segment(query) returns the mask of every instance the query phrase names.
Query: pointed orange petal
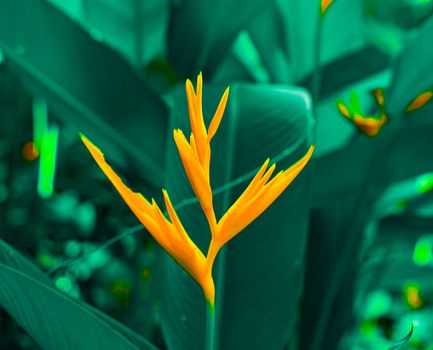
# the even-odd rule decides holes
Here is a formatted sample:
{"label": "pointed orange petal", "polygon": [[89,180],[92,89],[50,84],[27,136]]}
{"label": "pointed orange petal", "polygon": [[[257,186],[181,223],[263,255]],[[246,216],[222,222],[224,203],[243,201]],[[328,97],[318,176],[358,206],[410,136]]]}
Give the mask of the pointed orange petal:
{"label": "pointed orange petal", "polygon": [[200,250],[189,238],[183,228],[175,212],[167,195],[164,195],[169,213],[173,223],[171,223],[167,220],[154,200],[151,205],[141,194],[133,192],[124,184],[120,178],[106,162],[103,153],[85,137],[81,136],[83,142],[97,163],[109,179],[133,212],[154,238],[201,286],[206,287],[205,293],[208,293],[208,278],[206,279],[204,275],[206,261],[204,255]]}
{"label": "pointed orange petal", "polygon": [[84,136],[80,136],[83,142],[99,166],[111,182],[133,212],[139,220],[159,243],[164,247],[166,247],[168,242],[162,233],[160,228],[156,223],[153,217],[153,206],[139,193],[133,192],[128,188],[105,160],[103,153],[89,140]]}
{"label": "pointed orange petal", "polygon": [[251,181],[242,193],[226,212],[219,221],[218,224],[220,226],[224,225],[224,221],[226,220],[228,216],[233,215],[237,208],[254,196],[256,192],[257,185],[262,178],[266,170],[269,163],[270,158],[267,158],[265,162]]}
{"label": "pointed orange petal", "polygon": [[163,190],[163,194],[166,207],[171,221],[182,240],[186,243],[190,245],[192,243],[193,243],[189,236],[187,234],[174,208],[172,204],[168,194],[166,190]]}
{"label": "pointed orange petal", "polygon": [[351,118],[349,109],[348,108],[342,101],[337,101],[337,107],[342,115],[349,119]]}
{"label": "pointed orange petal", "polygon": [[186,173],[192,188],[198,199],[204,211],[208,215],[213,212],[212,197],[212,192],[207,177],[207,175],[204,171],[198,159],[194,155],[193,151],[186,139],[182,131],[178,129],[174,131],[174,138]]}
{"label": "pointed orange petal", "polygon": [[384,106],[385,101],[384,96],[384,89],[382,88],[377,88],[372,90],[372,93],[375,98],[376,101],[379,106]]}
{"label": "pointed orange petal", "polygon": [[195,101],[195,94],[193,86],[191,81],[188,79],[186,82],[186,86],[185,86],[187,98],[189,115],[191,130],[193,133],[197,133],[198,127],[196,120],[197,121]]}
{"label": "pointed orange petal", "polygon": [[334,0],[322,0],[321,3],[321,14],[324,15],[327,10],[331,4],[332,4]]}
{"label": "pointed orange petal", "polygon": [[406,109],[406,113],[409,113],[421,108],[433,99],[433,90],[428,90],[420,94],[408,105]]}
{"label": "pointed orange petal", "polygon": [[219,241],[224,242],[225,243],[239,233],[267,209],[288,186],[305,166],[311,157],[314,147],[315,146],[311,146],[308,152],[295,164],[285,171],[278,174],[268,183],[260,188],[252,198],[237,207],[235,211],[231,212],[228,211],[224,217],[225,220],[219,223]]}
{"label": "pointed orange petal", "polygon": [[203,115],[202,110],[202,97],[203,83],[202,74],[201,71],[197,77],[197,85],[196,104],[196,108],[197,114],[196,112],[197,117],[201,117]]}
{"label": "pointed orange petal", "polygon": [[126,186],[118,175],[114,171],[108,163],[106,163],[105,158],[101,150],[83,135],[82,134],[81,138],[83,142],[101,169],[109,179],[115,187],[125,201],[129,206],[133,206],[137,209],[149,213],[151,209],[150,203],[139,193],[133,192]]}
{"label": "pointed orange petal", "polygon": [[271,166],[266,172],[263,176],[261,180],[257,183],[256,187],[258,188],[262,188],[268,181],[272,175],[276,167],[276,164],[272,164]]}
{"label": "pointed orange petal", "polygon": [[362,116],[358,114],[354,117],[353,121],[360,130],[370,137],[375,136],[379,133],[381,129],[386,122],[387,121],[387,117],[384,113],[379,120],[377,119],[372,117]]}
{"label": "pointed orange petal", "polygon": [[227,87],[219,103],[219,104],[208,129],[208,142],[212,139],[216,132],[222,119],[224,113],[228,98],[230,89],[231,88]]}
{"label": "pointed orange petal", "polygon": [[[201,164],[205,164],[205,159],[208,158],[207,152],[209,154],[206,129],[203,117],[202,108],[202,89],[203,85],[202,78],[202,74],[200,73],[197,78],[197,94],[193,94],[194,104],[194,113],[190,115],[191,130],[195,138],[198,157],[199,157]],[[191,83],[188,89],[194,91]]]}

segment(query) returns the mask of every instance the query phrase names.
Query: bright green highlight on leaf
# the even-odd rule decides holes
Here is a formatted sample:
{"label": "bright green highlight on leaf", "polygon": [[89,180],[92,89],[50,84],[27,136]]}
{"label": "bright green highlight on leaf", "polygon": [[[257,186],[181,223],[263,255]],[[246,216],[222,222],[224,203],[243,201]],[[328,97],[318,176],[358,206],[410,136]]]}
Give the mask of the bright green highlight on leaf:
{"label": "bright green highlight on leaf", "polygon": [[33,107],[32,105],[33,113],[33,140],[36,150],[40,152],[41,150],[42,139],[48,128],[47,114],[47,105],[45,100],[37,98],[33,99]]}
{"label": "bright green highlight on leaf", "polygon": [[66,293],[70,291],[72,287],[72,283],[70,278],[66,277],[60,277],[55,282],[58,289]]}
{"label": "bright green highlight on leaf", "polygon": [[51,267],[57,264],[57,259],[56,259],[51,255],[47,253],[42,253],[44,254],[40,254],[37,258],[38,262],[44,267]]}
{"label": "bright green highlight on leaf", "polygon": [[53,192],[54,187],[54,183],[56,163],[56,159],[58,140],[58,135],[59,131],[57,127],[52,127],[43,135],[41,145],[40,160],[38,182],[38,194],[43,198],[47,198],[51,196]]}
{"label": "bright green highlight on leaf", "polygon": [[413,260],[416,265],[420,266],[424,266],[429,265],[432,260],[432,245],[433,241],[432,237],[428,236],[422,236],[418,241],[415,246],[413,254]]}
{"label": "bright green highlight on leaf", "polygon": [[433,174],[427,174],[420,176],[417,183],[417,188],[420,193],[424,193],[433,190]]}
{"label": "bright green highlight on leaf", "polygon": [[384,315],[391,309],[392,305],[392,298],[389,293],[384,290],[377,290],[368,295],[367,299],[365,303],[366,304],[363,315],[365,319],[372,319],[380,317]]}
{"label": "bright green highlight on leaf", "polygon": [[248,70],[251,75],[259,82],[270,82],[270,77],[268,72],[262,63],[260,55],[250,36],[247,31],[243,31],[239,33],[239,34],[234,44],[233,49],[235,55],[245,66]]}
{"label": "bright green highlight on leaf", "polygon": [[412,4],[415,5],[420,5],[427,4],[432,2],[432,0],[411,0]]}

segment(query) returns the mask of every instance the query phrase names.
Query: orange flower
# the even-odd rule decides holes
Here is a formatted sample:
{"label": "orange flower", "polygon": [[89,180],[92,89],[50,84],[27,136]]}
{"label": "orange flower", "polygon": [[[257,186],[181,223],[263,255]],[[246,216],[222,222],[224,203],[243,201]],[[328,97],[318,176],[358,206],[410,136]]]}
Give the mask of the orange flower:
{"label": "orange flower", "polygon": [[328,9],[331,4],[332,4],[334,0],[321,0],[321,11],[322,17]]}
{"label": "orange flower", "polygon": [[206,257],[190,238],[178,217],[167,192],[163,190],[164,200],[170,220],[166,218],[154,200],[150,203],[139,193],[131,191],[107,163],[101,151],[85,137],[81,136],[82,140],[97,163],[112,183],[133,212],[150,233],[161,245],[201,286],[204,292],[206,300],[213,306],[215,298],[215,288],[212,276],[212,267],[217,254],[223,245],[240,232],[266,210],[289,185],[305,166],[312,155],[313,145],[303,158],[285,171],[281,171],[270,180],[272,174],[275,168],[275,164],[268,168],[269,160],[268,158],[242,194],[217,223],[214,211],[209,171],[211,155],[210,142],[217,130],[222,118],[228,98],[229,88],[225,90],[207,131],[202,112],[202,77],[201,72],[197,79],[197,94],[195,92],[191,82],[187,79],[186,86],[191,128],[192,132],[189,143],[181,129],[174,130],[174,139],[187,175],[193,190],[197,197],[209,223],[212,237]]}
{"label": "orange flower", "polygon": [[388,119],[386,115],[382,113],[379,119],[375,117],[371,116],[367,116],[359,114],[355,114],[355,115],[353,119],[353,123],[362,131],[367,135],[370,136],[376,136],[387,121]]}
{"label": "orange flower", "polygon": [[427,90],[416,96],[406,108],[406,113],[410,113],[418,109],[419,109],[428,103],[433,99],[433,90]]}
{"label": "orange flower", "polygon": [[[375,116],[371,116],[365,115],[360,112],[360,108],[346,105],[343,100],[339,99],[337,101],[337,107],[341,114],[346,118],[352,122],[361,131],[368,136],[372,137],[377,135],[388,120],[387,116],[382,110],[379,117]],[[383,103],[383,97],[375,93],[375,97],[379,106],[384,107],[380,105],[381,100]]]}
{"label": "orange flower", "polygon": [[250,183],[241,195],[222,217],[219,221],[217,225],[216,231],[211,242],[207,256],[206,268],[210,270],[218,252],[225,244],[239,233],[251,223],[267,209],[280,195],[284,191],[307,164],[314,150],[314,146],[310,146],[308,152],[296,163],[287,169],[280,172],[270,180],[272,174],[276,166],[274,163],[268,170],[269,160],[268,158]]}
{"label": "orange flower", "polygon": [[190,80],[186,80],[186,88],[191,128],[190,143],[180,129],[174,130],[173,136],[187,175],[193,190],[197,197],[209,223],[212,235],[215,229],[216,221],[213,206],[213,200],[209,174],[211,153],[210,143],[218,128],[222,118],[226,106],[229,93],[229,88],[226,89],[222,97],[207,131],[204,121],[202,110],[202,74],[200,73],[197,79],[197,92],[196,94]]}
{"label": "orange flower", "polygon": [[99,166],[117,190],[129,207],[139,220],[160,245],[200,284],[205,291],[205,294],[211,297],[213,293],[209,288],[204,275],[205,265],[206,260],[203,254],[190,238],[186,232],[173,207],[167,191],[163,190],[163,194],[166,206],[171,222],[167,220],[154,200],[150,203],[139,193],[134,192],[128,188],[105,160],[103,153],[84,136],[80,135],[82,140]]}

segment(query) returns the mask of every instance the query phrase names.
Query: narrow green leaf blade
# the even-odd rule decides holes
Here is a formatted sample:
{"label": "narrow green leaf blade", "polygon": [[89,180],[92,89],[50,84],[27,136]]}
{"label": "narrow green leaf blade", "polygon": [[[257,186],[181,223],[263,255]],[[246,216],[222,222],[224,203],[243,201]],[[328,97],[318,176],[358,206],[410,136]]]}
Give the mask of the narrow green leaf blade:
{"label": "narrow green leaf blade", "polygon": [[402,346],[406,344],[407,344],[411,337],[413,333],[414,329],[413,325],[412,323],[411,328],[408,334],[388,349],[389,350],[396,350],[401,349]]}

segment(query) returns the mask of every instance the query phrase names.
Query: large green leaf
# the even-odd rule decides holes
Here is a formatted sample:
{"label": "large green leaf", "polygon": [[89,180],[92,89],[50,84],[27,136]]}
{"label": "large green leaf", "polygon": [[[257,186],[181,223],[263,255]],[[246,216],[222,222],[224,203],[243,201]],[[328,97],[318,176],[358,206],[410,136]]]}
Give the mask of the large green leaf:
{"label": "large green leaf", "polygon": [[[278,200],[259,218],[230,242],[218,256],[213,274],[216,281],[216,302],[218,349],[282,349],[292,335],[297,314],[297,303],[302,289],[303,261],[307,230],[309,206],[308,195],[309,191],[308,174],[306,169]],[[238,196],[266,158],[270,156],[277,162],[279,168],[285,168],[292,164],[304,154],[311,143],[311,103],[307,94],[301,90],[277,86],[255,86],[244,84],[232,84],[227,111],[212,145],[211,177],[216,211],[218,218]],[[205,320],[205,301],[201,289],[172,259],[168,259],[165,268],[165,285],[161,303],[161,317],[164,334],[170,349],[202,349],[204,342]],[[169,142],[167,158],[167,188],[178,208],[179,215],[192,239],[206,252],[210,237],[208,226],[198,204],[183,206],[184,200],[193,195],[174,144]],[[181,128],[187,135],[190,131],[184,92],[182,88],[176,93],[171,126]],[[204,95],[204,113],[208,124],[223,91],[223,87],[205,86]],[[234,180],[236,185],[221,191],[221,187]]]}
{"label": "large green leaf", "polygon": [[[0,303],[44,349],[94,349],[105,343],[110,349],[110,343],[120,349],[131,349],[156,350],[156,347],[131,330],[97,309],[83,302],[72,299],[58,291],[50,279],[32,263],[4,241],[0,240]],[[104,338],[101,342],[98,337]]]}
{"label": "large green leaf", "polygon": [[102,44],[95,41],[89,35],[52,5],[42,0],[19,1],[7,0],[2,2],[2,10],[0,14],[0,48],[5,52],[8,61],[35,95],[46,99],[56,116],[71,124],[97,142],[119,163],[125,165],[125,159],[129,159],[128,166],[134,164],[150,182],[159,185],[162,181],[163,158],[165,145],[166,119],[166,109],[161,99],[146,86],[120,57]]}
{"label": "large green leaf", "polygon": [[[212,74],[221,61],[229,51],[231,45],[239,31],[244,28],[258,14],[269,5],[269,1],[261,0],[255,0],[244,2],[235,2],[228,0],[217,1],[205,0],[200,1],[190,0],[184,0],[174,2],[171,16],[168,40],[168,47],[169,59],[181,77],[185,77],[203,70],[208,75]],[[237,16],[229,16],[235,12]]]}
{"label": "large green leaf", "polygon": [[101,40],[120,52],[135,66],[146,65],[157,56],[162,54],[165,46],[165,39],[168,25],[169,11],[169,0],[148,0],[144,1],[138,0],[78,0],[72,1],[48,0],[57,6],[70,17],[79,23],[84,28],[90,30],[93,36],[100,36]]}

